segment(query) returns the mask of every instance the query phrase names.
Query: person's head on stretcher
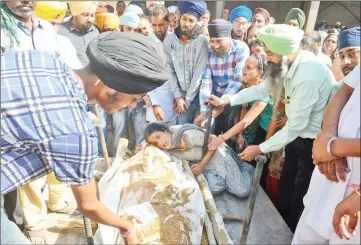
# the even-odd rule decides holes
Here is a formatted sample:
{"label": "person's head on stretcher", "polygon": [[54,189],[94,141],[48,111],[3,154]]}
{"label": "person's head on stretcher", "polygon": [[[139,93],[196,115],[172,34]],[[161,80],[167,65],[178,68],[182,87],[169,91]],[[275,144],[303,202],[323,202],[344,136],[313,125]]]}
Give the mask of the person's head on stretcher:
{"label": "person's head on stretcher", "polygon": [[170,132],[168,127],[163,124],[159,123],[151,123],[146,127],[145,132],[145,139],[148,144],[153,145],[159,148],[160,149],[167,150],[171,149],[172,137],[172,133]]}

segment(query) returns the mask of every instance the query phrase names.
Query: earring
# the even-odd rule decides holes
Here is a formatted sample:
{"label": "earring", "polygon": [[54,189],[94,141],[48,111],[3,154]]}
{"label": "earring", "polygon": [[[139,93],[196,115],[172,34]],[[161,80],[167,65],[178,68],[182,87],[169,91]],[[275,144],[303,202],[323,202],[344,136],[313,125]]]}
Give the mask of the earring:
{"label": "earring", "polygon": [[95,82],[94,86],[97,86],[101,81],[99,78],[96,83]]}

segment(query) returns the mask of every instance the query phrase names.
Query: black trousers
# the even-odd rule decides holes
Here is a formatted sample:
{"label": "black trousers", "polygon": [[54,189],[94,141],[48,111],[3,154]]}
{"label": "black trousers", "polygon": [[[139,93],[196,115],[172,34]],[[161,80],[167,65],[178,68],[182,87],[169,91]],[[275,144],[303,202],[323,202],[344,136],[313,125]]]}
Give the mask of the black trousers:
{"label": "black trousers", "polygon": [[278,210],[285,220],[292,232],[294,232],[304,208],[303,202],[303,198],[307,192],[314,168],[312,157],[312,148],[314,139],[306,139],[299,137],[285,147],[285,162],[281,174],[279,184],[279,199],[277,205]]}
{"label": "black trousers", "polygon": [[[257,128],[256,135],[254,145],[258,145],[264,142],[265,142],[266,137],[267,133],[259,124]],[[266,193],[267,174],[268,173],[269,159],[264,165],[262,171],[262,173],[260,181],[260,185]],[[256,161],[252,161],[252,166],[253,164],[256,168]]]}
{"label": "black trousers", "polygon": [[217,136],[227,132],[233,125],[233,123],[231,127],[229,124],[229,116],[231,108],[231,106],[227,105],[226,105],[223,112],[216,118],[215,119],[215,125],[214,134],[217,135]]}

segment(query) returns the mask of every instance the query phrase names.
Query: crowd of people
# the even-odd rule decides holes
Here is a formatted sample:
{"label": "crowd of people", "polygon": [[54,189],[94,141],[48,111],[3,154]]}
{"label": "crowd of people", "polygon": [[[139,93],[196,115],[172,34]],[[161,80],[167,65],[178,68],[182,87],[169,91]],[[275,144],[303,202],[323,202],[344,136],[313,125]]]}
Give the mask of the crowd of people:
{"label": "crowd of people", "polygon": [[[119,228],[128,244],[141,244],[141,232],[134,223],[123,220],[98,201],[93,174],[96,157],[103,155],[91,114],[95,110],[94,103],[101,106],[97,126],[103,129],[105,137],[112,132],[114,140],[108,147],[115,155],[120,138],[127,138],[139,146],[149,144],[172,152],[178,157],[193,162],[191,168],[194,174],[204,173],[214,195],[227,191],[241,198],[249,195],[256,157],[262,154],[269,158],[263,169],[260,184],[294,234],[292,244],[358,244],[361,236],[356,230],[360,223],[360,27],[347,28],[338,23],[333,26],[319,25],[314,32],[303,33],[306,17],[302,9],[292,8],[282,21],[276,21],[265,8],[251,9],[244,5],[224,10],[222,19],[213,19],[205,1],[178,1],[176,6],[166,7],[162,1],[133,1],[129,3],[120,1],[114,6],[99,1],[2,1],[0,5],[1,49],[1,193],[2,200],[1,219],[1,244],[45,244],[44,225],[47,210],[71,214],[77,211],[99,223]],[[209,109],[213,107],[208,150],[203,158],[204,130]],[[63,196],[69,184],[79,207],[72,207]],[[20,206],[24,224],[24,235],[17,226],[16,206]],[[46,183],[49,191],[49,200],[45,200],[42,189]]]}

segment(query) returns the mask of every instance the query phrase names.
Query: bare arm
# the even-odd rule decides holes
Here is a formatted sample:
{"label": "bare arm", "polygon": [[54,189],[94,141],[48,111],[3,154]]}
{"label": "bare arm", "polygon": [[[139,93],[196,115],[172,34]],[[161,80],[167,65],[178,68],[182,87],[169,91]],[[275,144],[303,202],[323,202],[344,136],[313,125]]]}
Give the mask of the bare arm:
{"label": "bare arm", "polygon": [[331,150],[334,155],[340,157],[360,157],[360,150],[361,146],[360,139],[346,139],[338,138],[340,139],[336,139],[331,145]]}
{"label": "bare arm", "polygon": [[338,135],[338,124],[340,115],[342,110],[348,101],[352,94],[354,90],[353,88],[345,84],[340,88],[340,89],[331,99],[329,103],[326,108],[323,121],[322,130],[327,132],[333,135]]}
{"label": "bare arm", "polygon": [[131,222],[126,221],[122,219],[113,213],[104,205],[97,199],[95,182],[93,179],[89,184],[83,185],[72,185],[72,191],[78,205],[79,210],[84,216],[89,218],[99,223],[110,226],[120,229],[122,233],[126,234],[130,232],[133,226]]}
{"label": "bare arm", "polygon": [[267,102],[260,101],[253,104],[253,105],[249,111],[244,115],[243,119],[224,134],[222,137],[225,140],[227,140],[238,134],[243,131],[245,127],[249,126],[262,112],[267,105]]}
{"label": "bare arm", "polygon": [[277,121],[276,117],[273,116],[271,119],[268,130],[266,136],[266,140],[267,140],[272,136],[275,134],[277,128],[276,124],[277,126]]}

